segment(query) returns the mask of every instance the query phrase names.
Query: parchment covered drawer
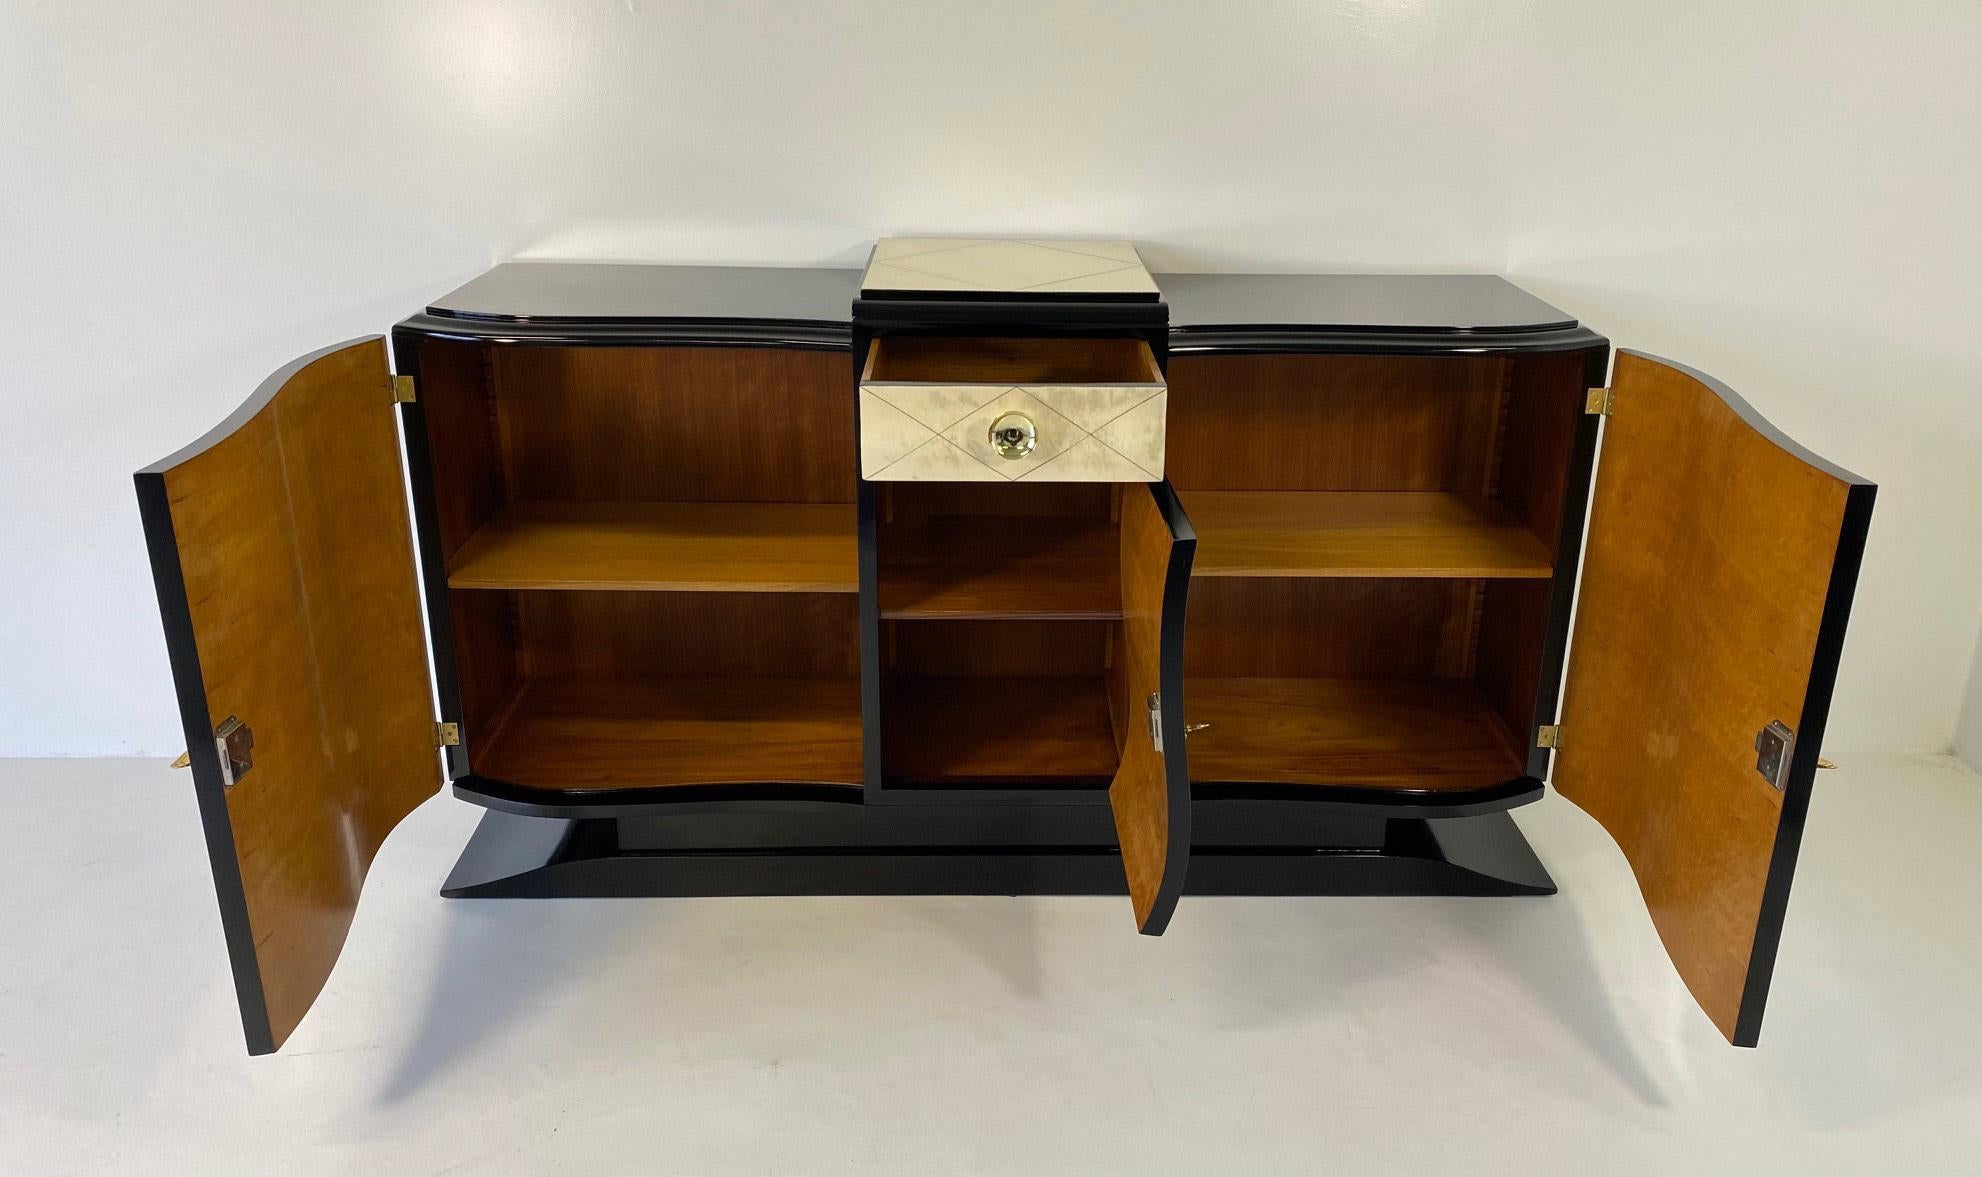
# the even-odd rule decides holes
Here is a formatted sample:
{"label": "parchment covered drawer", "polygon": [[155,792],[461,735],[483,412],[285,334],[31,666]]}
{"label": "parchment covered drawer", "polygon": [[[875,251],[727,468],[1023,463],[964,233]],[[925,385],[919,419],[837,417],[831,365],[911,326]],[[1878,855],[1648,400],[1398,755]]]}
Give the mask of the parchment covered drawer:
{"label": "parchment covered drawer", "polygon": [[1167,394],[1163,377],[1146,342],[1130,338],[1016,338],[896,336],[874,339],[860,382],[860,437],[862,477],[878,481],[947,481],[1148,482],[1163,478]]}

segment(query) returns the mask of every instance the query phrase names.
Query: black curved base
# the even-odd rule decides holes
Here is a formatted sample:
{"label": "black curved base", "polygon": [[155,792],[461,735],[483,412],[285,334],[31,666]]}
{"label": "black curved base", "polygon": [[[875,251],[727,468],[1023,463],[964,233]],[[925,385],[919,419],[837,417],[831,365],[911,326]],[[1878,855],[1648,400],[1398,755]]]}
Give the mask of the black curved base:
{"label": "black curved base", "polygon": [[[447,897],[525,898],[798,895],[1121,895],[1127,890],[1106,806],[974,807],[963,813],[938,807],[886,806],[835,812],[719,813],[660,818],[537,819],[494,810],[486,814],[442,889]],[[1391,819],[1288,815],[1280,805],[1199,802],[1184,892],[1189,895],[1403,895],[1501,896],[1554,894],[1555,885],[1508,813],[1445,819]]]}

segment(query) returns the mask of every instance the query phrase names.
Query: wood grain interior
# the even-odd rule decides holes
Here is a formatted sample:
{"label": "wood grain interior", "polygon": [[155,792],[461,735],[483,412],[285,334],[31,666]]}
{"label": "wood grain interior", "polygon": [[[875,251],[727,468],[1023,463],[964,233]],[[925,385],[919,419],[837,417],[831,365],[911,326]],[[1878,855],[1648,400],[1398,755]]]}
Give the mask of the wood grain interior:
{"label": "wood grain interior", "polygon": [[786,348],[606,347],[498,347],[493,350],[493,383],[509,500],[853,503],[857,462],[852,402],[846,387],[846,359],[842,353]]}
{"label": "wood grain interior", "polygon": [[1554,566],[1581,408],[1584,352],[1534,357],[1422,357],[1334,355],[1177,356],[1171,364],[1168,470],[1199,536],[1186,643],[1187,700],[1194,723],[1208,707],[1224,732],[1193,737],[1191,764],[1196,779],[1441,790],[1494,786],[1521,775],[1536,706]]}
{"label": "wood grain interior", "polygon": [[[1737,411],[1724,390],[1656,360],[1620,353],[1597,479],[1554,777],[1562,794],[1594,816],[1616,840],[1634,871],[1659,934],[1686,984],[1723,1034],[1736,1041],[1764,914],[1764,893],[1785,838],[1792,865],[1800,822],[1784,825],[1786,799],[1807,796],[1808,774],[1780,793],[1756,770],[1756,734],[1774,720],[1800,729],[1810,717],[1806,702],[1854,480],[1783,446],[1761,422]],[[1816,747],[1796,749],[1813,767]]]}
{"label": "wood grain interior", "polygon": [[1101,675],[893,675],[885,683],[884,764],[891,784],[985,785],[1099,787],[1114,774],[1118,760],[1105,683]]}
{"label": "wood grain interior", "polygon": [[910,622],[886,621],[882,628],[882,651],[887,674],[911,676],[1001,676],[1011,678],[1042,676],[1100,677],[1112,664],[1118,624],[1104,621],[1057,621],[1046,625],[1027,620],[919,620]]}
{"label": "wood grain interior", "polygon": [[1185,671],[1192,681],[1218,677],[1321,677],[1454,680],[1472,677],[1473,669],[1473,627],[1479,582],[1459,579],[1241,578],[1192,578],[1188,622],[1185,632]]}
{"label": "wood grain interior", "polygon": [[1120,486],[1104,483],[1039,483],[1025,482],[1000,484],[919,482],[893,482],[878,485],[880,519],[887,523],[910,520],[919,516],[1071,517],[1113,520],[1117,515]]}
{"label": "wood grain interior", "polygon": [[948,786],[1009,785],[1104,786],[1114,773],[1117,740],[1107,681],[1122,612],[1117,488],[1110,485],[1003,485],[916,483],[882,487],[877,538],[879,606],[884,621],[883,774],[891,783]]}
{"label": "wood grain interior", "polygon": [[858,585],[854,507],[835,504],[789,503],[623,503],[532,502],[507,505],[496,512],[452,559],[448,582],[451,588],[689,591],[856,592]]}
{"label": "wood grain interior", "polygon": [[861,382],[1075,384],[1161,383],[1163,378],[1147,342],[1132,338],[1088,337],[1048,338],[898,335],[877,337],[868,351]]}
{"label": "wood grain interior", "polygon": [[883,526],[878,541],[880,610],[885,618],[1112,618],[1121,616],[1117,527],[1107,520],[1074,517],[952,516],[908,517]]}
{"label": "wood grain interior", "polygon": [[[266,1015],[267,1042],[250,1026],[250,1049],[273,1049],[288,1037],[322,988],[342,948],[367,870],[386,834],[440,785],[417,584],[383,340],[372,339],[322,354],[292,372],[259,410],[207,447],[140,478],[162,480],[204,693],[207,731],[191,733],[196,757],[212,757],[211,730],[236,716],[253,731],[252,768],[223,795]],[[201,788],[221,789],[216,772]]]}
{"label": "wood grain interior", "polygon": [[1181,495],[1203,490],[1438,491],[1475,495],[1492,495],[1508,360],[1498,357],[1419,357],[1261,354],[1173,357],[1170,364],[1166,472]]}
{"label": "wood grain interior", "polygon": [[[858,783],[855,449],[843,354],[772,348],[562,348],[421,342],[417,343],[420,405],[427,417],[434,493],[447,563],[463,721],[474,771],[525,787],[562,790],[763,780]],[[726,743],[735,750],[734,769],[714,763]],[[849,721],[855,768],[845,769]],[[598,707],[592,731],[580,709]],[[816,736],[817,756],[800,745]]]}
{"label": "wood grain interior", "polygon": [[1200,536],[1194,577],[1399,577],[1548,578],[1553,558],[1536,537],[1499,504],[1489,499],[1436,492],[1194,491],[1183,496],[1184,506]]}
{"label": "wood grain interior", "polygon": [[861,778],[861,727],[858,681],[850,677],[775,678],[720,675],[597,679],[532,678],[522,687],[495,736],[478,752],[478,771],[487,776],[540,788],[577,791],[759,782],[820,783],[858,788]]}
{"label": "wood grain interior", "polygon": [[848,594],[761,593],[527,592],[514,594],[519,630],[519,665],[528,676],[631,678],[675,675],[796,676],[854,677],[858,674],[857,600]]}
{"label": "wood grain interior", "polygon": [[770,781],[858,785],[861,779],[856,600],[840,593],[698,593],[529,591],[475,596],[506,599],[514,627],[517,676],[475,745],[475,772],[523,787],[566,791]]}
{"label": "wood grain interior", "polygon": [[1460,790],[1493,786],[1522,775],[1522,751],[1486,695],[1470,681],[1233,677],[1191,680],[1186,689],[1187,721],[1207,725],[1190,736],[1190,766],[1195,781],[1329,785],[1408,790]]}

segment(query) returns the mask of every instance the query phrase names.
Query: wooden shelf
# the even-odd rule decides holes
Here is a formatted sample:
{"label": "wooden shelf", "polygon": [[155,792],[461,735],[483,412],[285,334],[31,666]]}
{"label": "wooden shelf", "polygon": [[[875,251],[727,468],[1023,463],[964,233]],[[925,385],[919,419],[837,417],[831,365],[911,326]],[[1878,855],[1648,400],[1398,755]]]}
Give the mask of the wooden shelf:
{"label": "wooden shelf", "polygon": [[889,782],[932,784],[1056,784],[1098,787],[1112,781],[1119,759],[1109,710],[1107,680],[1100,676],[895,676],[887,682],[883,720],[884,770]]}
{"label": "wooden shelf", "polygon": [[1517,743],[1483,693],[1471,682],[1298,678],[1189,678],[1185,685],[1186,722],[1210,725],[1189,736],[1189,768],[1195,781],[1337,785],[1410,790],[1462,790],[1498,784],[1524,775],[1524,760]]}
{"label": "wooden shelf", "polygon": [[1102,519],[1016,516],[925,516],[885,525],[880,538],[879,599],[883,618],[1034,619],[1109,619],[1121,617],[1119,538],[1114,523]]}
{"label": "wooden shelf", "polygon": [[862,731],[858,680],[851,677],[811,678],[680,677],[636,680],[532,680],[521,684],[493,726],[493,734],[473,747],[475,772],[523,786],[551,789],[588,790],[763,781],[857,785],[862,781]]}
{"label": "wooden shelf", "polygon": [[464,589],[642,590],[741,592],[857,592],[858,584],[855,508],[838,504],[734,503],[532,502],[505,506],[471,536],[451,563],[449,587]]}
{"label": "wooden shelf", "polygon": [[1548,578],[1553,570],[1551,554],[1497,502],[1477,497],[1430,492],[1190,491],[1180,497],[1199,538],[1192,575],[1199,577],[1381,577]]}

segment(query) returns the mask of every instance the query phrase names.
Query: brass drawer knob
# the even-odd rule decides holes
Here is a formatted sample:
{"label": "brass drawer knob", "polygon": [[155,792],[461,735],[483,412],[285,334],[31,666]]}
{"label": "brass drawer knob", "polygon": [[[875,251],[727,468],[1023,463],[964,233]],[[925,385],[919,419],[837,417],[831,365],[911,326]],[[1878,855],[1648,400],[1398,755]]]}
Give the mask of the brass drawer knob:
{"label": "brass drawer knob", "polygon": [[996,419],[990,426],[989,437],[993,446],[1002,457],[1011,460],[1023,459],[1033,452],[1036,444],[1036,426],[1028,416],[1017,412],[1007,412]]}

